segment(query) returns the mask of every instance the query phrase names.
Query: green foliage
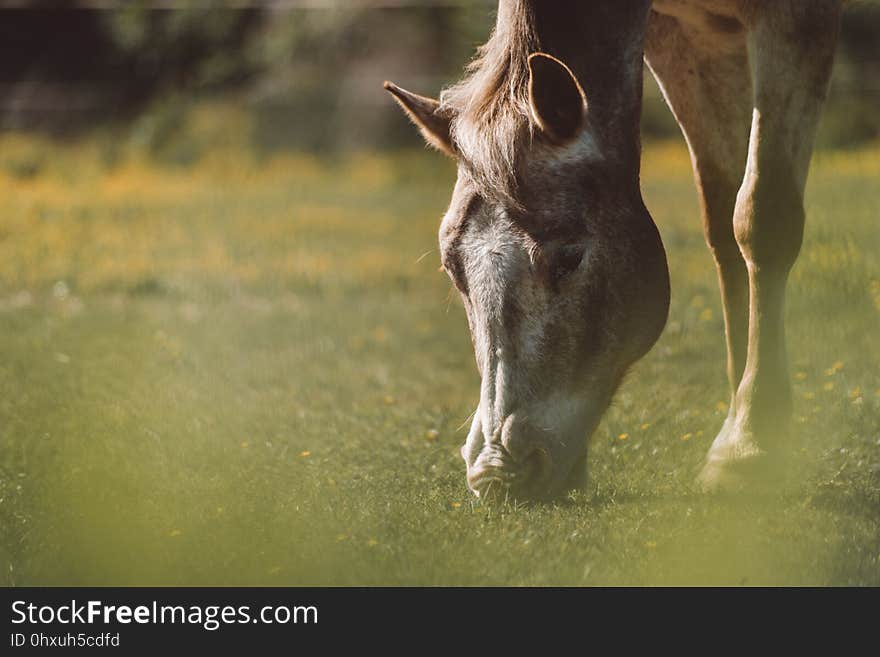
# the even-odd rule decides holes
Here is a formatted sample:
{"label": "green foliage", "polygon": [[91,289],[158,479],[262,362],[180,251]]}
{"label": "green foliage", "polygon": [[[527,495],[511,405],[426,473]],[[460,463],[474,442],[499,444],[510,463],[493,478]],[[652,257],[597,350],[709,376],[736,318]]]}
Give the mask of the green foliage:
{"label": "green foliage", "polygon": [[113,43],[121,55],[137,62],[138,66],[152,69],[152,75],[160,77],[159,93],[169,84],[178,86],[185,81],[188,93],[216,87],[236,81],[240,82],[254,72],[248,57],[247,41],[249,28],[256,23],[259,14],[253,10],[232,10],[221,0],[212,1],[180,5],[170,11],[155,11],[150,3],[135,1],[113,10],[101,14]]}
{"label": "green foliage", "polygon": [[[13,91],[25,99],[41,97],[29,90],[46,82],[50,100],[76,110],[44,111],[48,101],[35,102],[33,108],[11,101],[0,110],[4,124],[69,132],[134,123],[140,139],[166,144],[175,122],[174,116],[195,101],[217,95],[247,96],[262,147],[269,150],[304,149],[329,152],[417,145],[419,137],[404,124],[381,90],[381,80],[390,76],[431,96],[461,75],[464,66],[493,28],[495,3],[488,1],[379,7],[356,3],[332,3],[325,7],[300,8],[259,1],[238,9],[221,0],[173,4],[175,9],[156,11],[153,3],[137,0],[100,12],[71,12],[67,20],[58,13],[7,12],[0,30]],[[852,148],[880,135],[880,38],[880,3],[850,2],[844,15],[839,53],[819,146]],[[651,80],[647,80],[642,129],[648,138],[676,137],[679,131]],[[182,152],[172,158],[186,162],[192,157]],[[16,38],[23,33],[34,35],[28,41]]]}
{"label": "green foliage", "polygon": [[880,113],[876,104],[870,98],[848,97],[831,103],[827,112],[823,115],[821,127],[816,136],[816,145],[820,148],[852,148],[880,138]]}

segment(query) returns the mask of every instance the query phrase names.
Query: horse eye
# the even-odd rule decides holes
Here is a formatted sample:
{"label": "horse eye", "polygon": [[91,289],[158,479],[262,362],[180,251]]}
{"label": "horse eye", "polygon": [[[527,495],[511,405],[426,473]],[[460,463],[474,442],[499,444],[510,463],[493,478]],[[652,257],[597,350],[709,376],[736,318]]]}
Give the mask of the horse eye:
{"label": "horse eye", "polygon": [[578,268],[583,258],[585,251],[585,245],[581,244],[573,244],[559,247],[553,255],[553,278],[559,279],[569,274]]}

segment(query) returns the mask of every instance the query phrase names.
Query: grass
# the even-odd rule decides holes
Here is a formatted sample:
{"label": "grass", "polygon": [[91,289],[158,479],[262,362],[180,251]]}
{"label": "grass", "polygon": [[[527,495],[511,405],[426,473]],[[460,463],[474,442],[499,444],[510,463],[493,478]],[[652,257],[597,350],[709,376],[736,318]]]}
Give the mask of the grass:
{"label": "grass", "polygon": [[695,492],[692,479],[726,411],[722,327],[714,268],[703,242],[687,155],[678,144],[650,146],[644,157],[644,192],[669,252],[673,290],[670,321],[658,345],[632,372],[592,441],[589,488],[553,505],[482,507],[467,492],[458,450],[479,389],[464,314],[437,264],[436,231],[451,188],[452,166],[433,154],[362,155],[331,161],[286,155],[261,162],[229,148],[186,168],[112,156],[94,141],[63,146],[11,135],[0,140],[0,582],[9,585],[116,585],[177,584],[354,585],[880,584],[880,348],[877,341],[880,312],[880,147],[817,156],[808,186],[808,234],[789,290],[788,325],[804,475],[774,496],[708,497]]}

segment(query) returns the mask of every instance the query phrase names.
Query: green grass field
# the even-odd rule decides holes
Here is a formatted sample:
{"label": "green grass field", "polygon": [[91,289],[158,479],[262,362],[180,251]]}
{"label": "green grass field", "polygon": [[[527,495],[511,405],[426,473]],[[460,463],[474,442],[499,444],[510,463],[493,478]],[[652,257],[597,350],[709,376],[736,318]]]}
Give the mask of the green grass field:
{"label": "green grass field", "polygon": [[463,310],[439,266],[435,238],[455,171],[442,157],[423,152],[321,160],[287,156],[262,161],[222,150],[187,169],[111,157],[94,143],[61,146],[19,137],[0,139],[0,583],[8,585],[357,585],[880,584],[880,186],[880,147],[816,156],[808,189],[808,230],[790,288],[788,322],[803,475],[773,495],[708,497],[696,492],[693,478],[726,410],[722,324],[713,264],[704,245],[687,155],[679,144],[651,146],[644,155],[643,189],[668,251],[673,288],[669,323],[659,343],[629,376],[592,441],[588,488],[552,505],[486,507],[467,493],[459,450],[479,387]]}

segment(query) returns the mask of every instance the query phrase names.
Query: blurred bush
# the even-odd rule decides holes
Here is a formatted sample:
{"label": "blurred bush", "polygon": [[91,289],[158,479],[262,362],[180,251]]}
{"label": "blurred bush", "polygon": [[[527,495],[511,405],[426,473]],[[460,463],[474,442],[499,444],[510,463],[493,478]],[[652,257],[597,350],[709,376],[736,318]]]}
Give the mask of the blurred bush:
{"label": "blurred bush", "polygon": [[169,11],[152,10],[146,1],[121,2],[119,9],[89,10],[68,2],[60,9],[57,3],[32,0],[3,11],[0,26],[0,129],[37,129],[59,134],[68,134],[112,122],[131,120],[153,101],[177,92],[192,96],[232,89],[247,83],[258,72],[246,56],[250,39],[255,38],[262,14],[260,8],[226,9],[224,1],[212,0]]}
{"label": "blurred bush", "polygon": [[[225,0],[164,3],[142,0],[120,3],[64,3],[30,0],[4,11],[0,27],[0,130],[36,130],[62,136],[108,130],[131,146],[173,163],[186,164],[198,158],[204,144],[182,134],[193,106],[225,99],[252,114],[248,136],[257,152],[294,149],[329,152],[419,145],[418,138],[400,117],[381,89],[382,79],[391,78],[418,92],[433,95],[461,74],[462,67],[491,30],[495,1],[419,0],[324,2],[254,0],[231,5]],[[844,16],[841,43],[827,111],[817,140],[821,147],[849,147],[880,137],[880,1],[855,0]],[[642,128],[647,138],[678,137],[678,128],[652,79],[647,74]],[[22,162],[20,172],[26,176],[34,167]],[[110,148],[110,161],[119,148]]]}

